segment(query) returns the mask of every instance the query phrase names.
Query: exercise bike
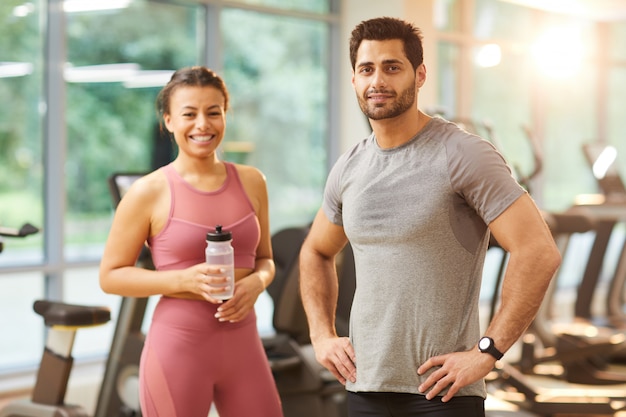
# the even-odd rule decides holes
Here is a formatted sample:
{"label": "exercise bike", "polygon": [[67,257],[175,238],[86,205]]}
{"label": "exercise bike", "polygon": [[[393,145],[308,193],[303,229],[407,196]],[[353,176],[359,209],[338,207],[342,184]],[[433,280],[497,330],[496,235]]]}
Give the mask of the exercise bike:
{"label": "exercise bike", "polygon": [[[78,329],[106,324],[111,318],[109,307],[75,305],[45,300],[36,300],[33,306],[34,311],[43,317],[47,332],[46,343],[38,371],[34,388],[30,398],[19,399],[9,403],[0,410],[0,417],[88,417],[87,413],[80,405],[65,404],[65,396],[73,362],[72,351],[76,333]],[[0,237],[22,238],[39,232],[39,229],[27,223],[19,229],[0,227]],[[4,247],[0,239],[0,253]]]}

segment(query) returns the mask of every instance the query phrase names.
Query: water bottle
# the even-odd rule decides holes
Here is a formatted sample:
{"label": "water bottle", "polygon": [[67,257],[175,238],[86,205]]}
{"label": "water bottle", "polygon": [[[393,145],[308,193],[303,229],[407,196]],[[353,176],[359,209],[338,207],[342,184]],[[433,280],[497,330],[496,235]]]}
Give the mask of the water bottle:
{"label": "water bottle", "polygon": [[209,231],[206,237],[207,245],[205,253],[207,263],[216,268],[220,268],[221,272],[212,275],[214,276],[227,277],[227,281],[223,284],[213,285],[215,288],[230,287],[219,293],[213,293],[211,297],[222,300],[227,300],[232,297],[234,289],[234,251],[231,244],[232,240],[232,236],[231,232],[227,230],[222,230],[222,225],[216,225],[215,231]]}

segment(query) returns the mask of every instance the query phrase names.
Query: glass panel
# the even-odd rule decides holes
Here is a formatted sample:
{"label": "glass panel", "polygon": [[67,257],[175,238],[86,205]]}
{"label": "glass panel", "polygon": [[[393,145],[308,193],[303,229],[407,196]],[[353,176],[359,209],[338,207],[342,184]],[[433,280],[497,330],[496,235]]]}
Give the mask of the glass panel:
{"label": "glass panel", "polygon": [[[224,77],[231,94],[233,107],[229,114],[226,143],[241,142],[251,144],[254,150],[245,157],[246,162],[259,168],[267,176],[270,207],[271,230],[278,230],[289,225],[309,224],[319,206],[326,175],[326,156],[328,93],[327,67],[328,26],[324,23],[266,15],[241,10],[225,9],[221,17],[222,34],[224,38]],[[228,29],[238,27],[236,31]]]}
{"label": "glass panel", "polygon": [[608,48],[610,55],[613,60],[626,61],[626,22],[621,22],[607,23],[609,26],[610,37],[609,48]]}
{"label": "glass panel", "polygon": [[461,0],[435,0],[434,7],[434,24],[436,29],[440,31],[446,31],[453,32],[461,30]]}
{"label": "glass panel", "polygon": [[[544,210],[561,210],[571,206],[577,194],[589,192],[590,181],[587,174],[581,144],[595,137],[597,125],[595,103],[597,89],[594,82],[580,83],[580,79],[593,80],[597,77],[592,45],[597,40],[593,22],[549,13],[541,13],[534,25],[530,11],[504,3],[488,0],[477,0],[476,36],[484,38],[493,37],[523,40],[526,46],[520,48],[509,43],[501,50],[501,62],[491,67],[488,59],[475,69],[472,118],[490,120],[505,155],[521,177],[533,172],[534,164],[528,139],[522,127],[537,123],[542,132],[531,132],[542,145],[543,157],[542,180],[544,187],[536,197]],[[475,49],[475,58],[481,56],[485,49],[495,45],[484,45]],[[532,39],[527,37],[527,27],[535,27]],[[531,112],[536,112],[537,119],[533,120]]]}
{"label": "glass panel", "polygon": [[330,10],[330,0],[238,0],[241,2],[256,5],[260,5],[279,8],[319,13],[328,13]]}
{"label": "glass panel", "polygon": [[[40,104],[42,100],[42,56],[43,40],[41,22],[41,11],[36,2],[28,3],[21,0],[5,0],[0,3],[0,102],[5,103],[0,112],[0,226],[15,228],[27,222],[40,226],[43,224],[42,137]],[[0,256],[0,265],[13,264],[17,261],[22,264],[39,262],[43,257],[42,238],[16,239],[4,242],[7,246],[24,248],[24,250],[11,250]]]}
{"label": "glass panel", "polygon": [[616,22],[610,24],[610,45],[609,50],[611,55],[611,59],[619,62],[611,63],[612,67],[608,69],[609,73],[608,81],[607,116],[608,125],[607,138],[599,138],[612,145],[617,149],[617,159],[619,172],[623,181],[626,182],[626,142],[624,139],[626,136],[626,127],[623,120],[624,97],[626,97],[626,22]]}
{"label": "glass panel", "polygon": [[531,8],[524,7],[499,0],[475,0],[474,35],[480,39],[490,39],[494,38],[498,39],[517,40],[523,41],[528,39],[529,34],[529,28],[533,28],[533,12]]}
{"label": "glass panel", "polygon": [[460,63],[460,47],[455,44],[444,42],[439,42],[437,46],[438,70],[437,76],[438,78],[438,95],[439,109],[435,109],[435,112],[442,112],[444,117],[451,118],[455,118],[457,111],[457,97],[459,85],[458,86]]}
{"label": "glass panel", "polygon": [[614,146],[618,152],[617,161],[621,176],[624,182],[626,182],[626,139],[626,126],[623,121],[624,107],[624,97],[626,97],[626,22],[610,23],[610,45],[609,49],[613,62],[610,63],[611,67],[608,70],[609,74],[608,78],[607,119],[608,123],[607,138],[599,138]]}
{"label": "glass panel", "polygon": [[572,205],[577,195],[592,192],[596,189],[593,178],[589,175],[581,144],[597,139],[598,124],[597,115],[597,82],[580,82],[580,80],[596,80],[598,76],[598,66],[594,55],[597,38],[595,23],[584,19],[568,18],[553,14],[546,14],[541,28],[537,32],[537,40],[534,46],[536,54],[534,58],[537,63],[533,85],[538,94],[537,101],[545,123],[544,136],[545,147],[543,172],[545,185],[543,192],[544,208],[550,210],[562,210]]}
{"label": "glass panel", "polygon": [[43,350],[43,342],[44,332],[43,319],[32,310],[33,302],[43,296],[43,277],[41,273],[15,273],[8,276],[0,276],[0,330],[4,336],[0,338],[0,371],[17,370],[27,366],[31,366],[40,360]]}
{"label": "glass panel", "polygon": [[486,139],[491,140],[517,172],[518,180],[528,175],[533,171],[534,167],[531,149],[532,144],[523,127],[530,127],[531,123],[530,111],[531,107],[531,72],[527,70],[530,66],[526,54],[508,51],[500,52],[499,46],[491,44],[475,48],[474,52],[473,95],[472,118],[480,127],[477,133]]}
{"label": "glass panel", "polygon": [[[111,199],[107,190],[106,178],[115,171],[149,171],[153,166],[169,162],[171,156],[170,143],[158,135],[155,105],[156,94],[169,78],[174,69],[199,63],[199,8],[164,4],[136,0],[127,8],[93,12],[67,12],[68,67],[66,72],[67,90],[67,130],[68,140],[66,170],[67,174],[66,255],[68,259],[97,259],[108,231],[110,220]],[[157,159],[162,147],[166,147],[166,158]]]}
{"label": "glass panel", "polygon": [[64,278],[64,302],[81,305],[96,306],[108,306],[111,310],[111,321],[105,325],[87,328],[78,330],[73,351],[73,356],[77,358],[88,356],[101,355],[109,350],[121,297],[113,295],[106,294],[100,289],[98,278],[98,267],[94,267],[67,271]]}
{"label": "glass panel", "polygon": [[[544,103],[546,124],[544,139],[545,143],[544,170],[543,169],[545,185],[543,197],[545,203],[544,208],[548,210],[563,210],[570,206],[578,194],[591,193],[595,192],[596,188],[593,178],[589,173],[582,149],[582,144],[591,140],[596,137],[597,127],[595,101],[591,98],[596,97],[596,86],[593,82],[583,83],[579,82],[580,77],[571,78],[569,83],[544,82],[543,86],[537,86],[542,91],[540,100]],[[592,80],[597,76],[595,67],[586,65],[586,74],[581,78]],[[567,96],[567,100],[562,99]]]}
{"label": "glass panel", "polygon": [[609,75],[608,98],[607,102],[608,120],[608,129],[606,142],[617,148],[618,154],[618,165],[622,178],[626,183],[626,139],[626,126],[624,123],[624,99],[626,96],[626,65],[618,66],[617,65],[610,69]]}

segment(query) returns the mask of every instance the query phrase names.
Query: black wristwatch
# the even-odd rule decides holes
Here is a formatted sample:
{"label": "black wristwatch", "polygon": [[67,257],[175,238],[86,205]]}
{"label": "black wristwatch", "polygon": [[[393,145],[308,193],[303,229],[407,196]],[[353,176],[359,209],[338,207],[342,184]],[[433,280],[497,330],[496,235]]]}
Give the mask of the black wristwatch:
{"label": "black wristwatch", "polygon": [[483,353],[487,353],[493,356],[496,360],[500,360],[503,356],[503,353],[501,352],[495,347],[493,339],[485,336],[480,339],[478,343],[478,349]]}

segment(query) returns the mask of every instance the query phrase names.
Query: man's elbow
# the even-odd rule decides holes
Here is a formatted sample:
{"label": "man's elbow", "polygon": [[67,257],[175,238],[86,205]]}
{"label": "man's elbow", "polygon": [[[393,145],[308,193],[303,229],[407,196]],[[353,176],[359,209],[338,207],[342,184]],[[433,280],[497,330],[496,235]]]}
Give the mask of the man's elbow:
{"label": "man's elbow", "polygon": [[550,277],[554,275],[561,264],[562,260],[562,256],[556,245],[552,242],[544,245],[538,250],[539,259]]}
{"label": "man's elbow", "polygon": [[308,265],[312,262],[319,258],[319,252],[317,251],[309,238],[306,238],[301,246],[299,255],[300,261],[300,265]]}

